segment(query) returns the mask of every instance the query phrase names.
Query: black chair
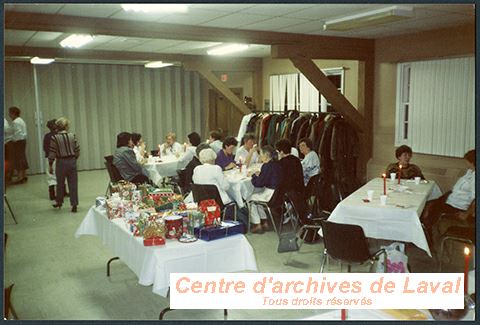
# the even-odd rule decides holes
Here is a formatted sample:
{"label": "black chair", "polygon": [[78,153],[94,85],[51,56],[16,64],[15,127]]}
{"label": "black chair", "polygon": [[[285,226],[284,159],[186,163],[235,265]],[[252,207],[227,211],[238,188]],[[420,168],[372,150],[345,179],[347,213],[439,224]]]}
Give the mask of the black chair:
{"label": "black chair", "polygon": [[106,194],[107,196],[110,187],[110,183],[115,183],[121,180],[123,180],[123,178],[120,173],[116,167],[113,163],[113,155],[109,155],[104,157],[105,161],[104,163],[108,173],[109,174],[110,182],[107,187]]}
{"label": "black chair", "polygon": [[440,239],[439,262],[439,272],[443,271],[442,270],[444,253],[444,247],[447,241],[452,241],[461,243],[466,244],[471,246],[471,252],[475,246],[475,223],[469,223],[465,225],[457,225],[451,226],[441,235]]}
{"label": "black chair", "polygon": [[220,194],[216,185],[195,184],[191,184],[192,192],[194,201],[198,203],[204,200],[208,200],[213,199],[220,206],[222,214],[222,220],[224,220],[225,214],[228,208],[233,207],[234,211],[234,220],[237,221],[237,210],[235,202],[231,202],[225,205],[222,200]]}
{"label": "black chair", "polygon": [[[362,228],[358,225],[340,224],[327,221],[320,221],[323,233],[324,244],[325,246],[320,271],[322,274],[327,257],[327,256],[342,263],[348,264],[348,272],[351,272],[351,265],[361,265],[367,262],[371,262],[370,272],[371,272],[375,262],[379,260],[379,255],[384,254],[386,262],[386,252],[383,248],[372,254],[370,253],[367,239]],[[386,263],[384,263],[384,272],[386,272]]]}

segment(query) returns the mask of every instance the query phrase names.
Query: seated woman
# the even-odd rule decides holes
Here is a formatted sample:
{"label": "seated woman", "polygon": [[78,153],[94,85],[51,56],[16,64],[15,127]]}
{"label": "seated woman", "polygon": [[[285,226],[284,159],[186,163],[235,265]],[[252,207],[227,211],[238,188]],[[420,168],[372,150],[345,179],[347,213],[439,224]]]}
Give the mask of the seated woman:
{"label": "seated woman", "polygon": [[218,152],[222,149],[221,132],[220,130],[214,130],[212,131],[211,131],[209,135],[210,135],[208,140],[207,141],[207,142],[214,151],[218,154]]}
{"label": "seated woman", "polygon": [[306,187],[309,181],[312,176],[319,174],[320,170],[320,163],[319,158],[316,152],[312,150],[313,146],[312,141],[308,138],[302,138],[299,142],[299,146],[300,152],[304,155],[304,159],[301,161],[303,172],[303,176],[304,184]]}
{"label": "seated woman", "polygon": [[[260,171],[252,175],[252,179],[251,181],[254,187],[254,191],[249,201],[257,201],[268,202],[271,198],[280,180],[281,173],[279,164],[276,160],[276,153],[274,148],[268,145],[261,148],[260,158],[263,163]],[[250,222],[254,225],[250,228],[252,233],[262,233],[271,229],[267,221],[267,217],[264,208],[256,204],[250,204]]]}
{"label": "seated woman", "polygon": [[431,236],[433,227],[437,222],[441,214],[445,213],[454,215],[456,220],[464,221],[468,218],[473,218],[475,211],[475,165],[476,161],[475,156],[475,150],[469,150],[464,156],[468,168],[464,176],[461,177],[456,183],[451,191],[446,193],[438,199],[427,202],[421,217],[421,220],[426,229],[427,233]]}
{"label": "seated woman", "polygon": [[235,162],[238,163],[242,162],[247,168],[252,164],[257,164],[260,160],[257,150],[256,141],[255,136],[251,134],[246,134],[243,138],[243,144],[237,151],[235,155]]}
{"label": "seated woman", "polygon": [[183,147],[180,143],[176,142],[176,137],[175,133],[171,132],[166,135],[166,142],[161,145],[160,148],[159,152],[159,156],[176,156],[180,155],[183,151]]}
{"label": "seated woman", "polygon": [[145,169],[140,165],[136,159],[135,154],[133,150],[133,146],[132,135],[127,132],[123,132],[117,135],[117,148],[113,156],[113,164],[118,170],[123,179],[131,182],[136,184],[140,184],[144,183],[149,182],[149,178],[145,175],[148,175]]}
{"label": "seated woman", "polygon": [[185,153],[180,157],[179,162],[182,163],[187,164],[195,157],[196,151],[197,146],[201,143],[201,139],[199,134],[197,132],[193,132],[187,135],[187,136],[189,143],[186,147],[185,149]]}
{"label": "seated woman", "polygon": [[139,163],[141,163],[145,162],[145,144],[141,135],[142,134],[136,133],[132,133],[132,141],[134,146],[133,148],[136,158]]}
{"label": "seated woman", "polygon": [[226,137],[224,141],[223,140],[222,150],[218,151],[216,159],[214,163],[221,167],[222,170],[229,170],[235,168],[236,166],[233,154],[234,150],[238,143],[237,141],[234,137],[230,136]]}
{"label": "seated woman", "polygon": [[209,149],[210,147],[209,145],[205,143],[201,143],[196,147],[196,151],[195,155],[187,165],[184,171],[185,191],[190,191],[193,175],[194,169],[198,166],[202,164],[198,158],[201,151],[205,149]]}
{"label": "seated woman", "polygon": [[216,155],[214,151],[209,148],[200,151],[199,155],[199,159],[202,164],[194,168],[192,180],[194,184],[212,185],[216,185],[220,194],[223,204],[227,204],[233,201],[228,195],[226,191],[229,189],[230,185],[223,173],[221,167],[215,164]]}
{"label": "seated woman", "polygon": [[280,180],[276,191],[272,198],[269,202],[269,206],[273,208],[279,208],[283,203],[284,195],[290,191],[294,191],[301,195],[304,195],[305,188],[303,178],[303,171],[301,163],[299,159],[291,154],[292,145],[288,139],[281,139],[275,145],[278,152],[279,160],[279,164],[281,172]]}
{"label": "seated woman", "polygon": [[401,179],[412,179],[416,177],[420,177],[423,179],[425,179],[419,167],[413,164],[410,164],[409,162],[412,156],[412,150],[409,146],[403,145],[396,149],[395,154],[398,161],[387,166],[386,173],[387,177],[392,173],[398,173],[401,164]]}

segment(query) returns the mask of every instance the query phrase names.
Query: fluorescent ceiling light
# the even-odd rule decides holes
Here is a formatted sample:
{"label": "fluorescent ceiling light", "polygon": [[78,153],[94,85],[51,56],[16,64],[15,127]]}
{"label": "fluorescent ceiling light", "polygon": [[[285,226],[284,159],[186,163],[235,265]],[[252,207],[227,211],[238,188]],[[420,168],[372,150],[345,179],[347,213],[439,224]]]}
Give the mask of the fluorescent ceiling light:
{"label": "fluorescent ceiling light", "polygon": [[49,58],[44,58],[34,57],[30,59],[30,62],[33,64],[49,64],[55,61],[55,59]]}
{"label": "fluorescent ceiling light", "polygon": [[93,36],[86,34],[73,34],[61,41],[60,44],[62,47],[73,48],[78,48],[88,43],[93,40]]}
{"label": "fluorescent ceiling light", "polygon": [[324,26],[324,30],[341,31],[347,31],[352,29],[384,24],[413,17],[413,8],[408,6],[391,6],[384,8],[378,9],[356,14],[325,21]]}
{"label": "fluorescent ceiling light", "polygon": [[126,11],[143,12],[147,13],[150,12],[186,12],[188,9],[188,4],[121,4],[122,8]]}
{"label": "fluorescent ceiling light", "polygon": [[165,63],[161,61],[151,61],[153,62],[149,62],[144,65],[145,68],[161,68],[174,65],[172,64],[174,63]]}
{"label": "fluorescent ceiling light", "polygon": [[243,44],[227,44],[212,49],[208,51],[207,50],[208,55],[225,55],[245,50],[249,48],[249,45]]}

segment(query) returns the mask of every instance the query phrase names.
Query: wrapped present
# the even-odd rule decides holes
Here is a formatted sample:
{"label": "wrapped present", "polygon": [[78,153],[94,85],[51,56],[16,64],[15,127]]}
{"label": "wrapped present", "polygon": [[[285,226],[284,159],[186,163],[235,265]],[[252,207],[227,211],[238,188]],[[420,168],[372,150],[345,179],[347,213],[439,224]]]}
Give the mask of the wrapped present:
{"label": "wrapped present", "polygon": [[143,240],[144,246],[158,246],[165,245],[165,239],[161,237],[154,237],[146,239]]}
{"label": "wrapped present", "polygon": [[134,191],[136,190],[136,185],[133,183],[123,180],[120,181],[116,183],[110,184],[110,191],[112,194],[115,193],[119,193],[121,197],[127,200],[130,200],[133,192]]}
{"label": "wrapped present", "polygon": [[193,227],[196,228],[200,228],[204,227],[205,223],[205,217],[203,213],[198,211],[194,211],[193,213],[192,211]]}
{"label": "wrapped present", "polygon": [[199,210],[204,213],[205,217],[205,225],[207,226],[220,224],[221,220],[220,218],[221,214],[220,206],[217,204],[215,200],[211,199],[207,200],[204,200],[200,202],[199,206]]}
{"label": "wrapped present", "polygon": [[205,241],[209,241],[217,239],[223,238],[234,235],[244,233],[244,225],[237,221],[232,221],[228,220],[223,222],[218,226],[208,226],[201,228],[195,228],[195,236]]}
{"label": "wrapped present", "polygon": [[171,215],[164,218],[165,222],[166,230],[167,228],[166,238],[173,239],[177,239],[181,237],[183,233],[183,217],[181,216],[175,215]]}
{"label": "wrapped present", "polygon": [[107,211],[107,215],[109,219],[120,218],[124,217],[125,209],[123,202],[118,193],[115,193],[111,198],[106,201]]}

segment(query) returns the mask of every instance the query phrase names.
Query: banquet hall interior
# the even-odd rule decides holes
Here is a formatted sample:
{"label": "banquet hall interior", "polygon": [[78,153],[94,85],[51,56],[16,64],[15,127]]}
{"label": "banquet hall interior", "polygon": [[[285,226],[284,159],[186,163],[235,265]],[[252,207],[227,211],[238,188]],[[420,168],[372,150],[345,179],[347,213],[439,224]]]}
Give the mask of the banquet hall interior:
{"label": "banquet hall interior", "polygon": [[[328,224],[360,226],[369,252],[399,244],[405,267],[398,272],[425,273],[450,272],[466,273],[470,294],[475,292],[475,150],[475,5],[471,3],[274,3],[205,3],[149,4],[38,3],[3,3],[4,17],[4,234],[3,285],[10,318],[26,320],[156,320],[169,303],[169,274],[175,272],[245,272],[284,273],[383,272],[380,263],[358,265],[338,262],[328,245]],[[222,140],[234,137],[236,154],[250,134],[255,147],[247,149],[249,162],[241,158],[220,173],[230,187],[224,191],[235,210],[236,224],[243,233],[208,241],[200,233],[188,234],[193,242],[181,241],[196,214],[210,218],[192,189],[201,175],[194,170],[187,184],[182,184],[181,172],[193,158],[202,167],[208,166],[191,135],[195,131],[214,151],[212,132]],[[140,134],[145,147],[137,163],[149,180],[149,186],[137,185],[128,198],[148,192],[150,218],[161,218],[168,232],[159,245],[134,230],[141,212],[126,212],[114,204],[128,184],[112,177],[116,164],[118,135],[123,132]],[[254,225],[251,213],[257,206],[251,195],[258,189],[253,181],[261,175],[266,146],[271,146],[281,165],[285,153],[303,167],[311,150],[318,160],[315,175],[299,180],[306,191],[294,199],[286,191],[278,204]],[[172,310],[162,316],[167,320],[308,320],[341,319],[339,310],[305,309],[230,309],[227,317],[220,309]],[[60,184],[50,185],[48,175],[59,178],[62,151],[43,146],[49,120],[58,126],[61,116],[70,122],[65,131],[74,134],[80,149],[78,157],[67,155],[76,162],[75,183],[69,179],[62,207],[53,208]],[[424,310],[408,313],[351,309],[349,319],[436,319],[434,314]],[[162,202],[184,211],[183,228],[172,228],[167,216],[175,215],[175,208],[164,210],[156,200],[166,187],[174,200]],[[282,232],[293,234],[300,247],[281,252]],[[17,127],[21,117],[27,136],[7,141],[7,130]],[[181,150],[170,156],[164,146],[173,135]],[[24,150],[28,168],[22,179],[19,150]],[[280,184],[293,183],[289,169],[279,176]],[[344,226],[341,240],[336,245],[347,245],[351,238]],[[222,155],[231,143],[225,140],[218,150]],[[277,145],[287,138],[289,152]],[[19,107],[20,117],[13,116],[11,107]],[[53,157],[58,165],[48,172]],[[78,192],[78,204],[71,200]],[[120,179],[128,179],[120,169]]]}

